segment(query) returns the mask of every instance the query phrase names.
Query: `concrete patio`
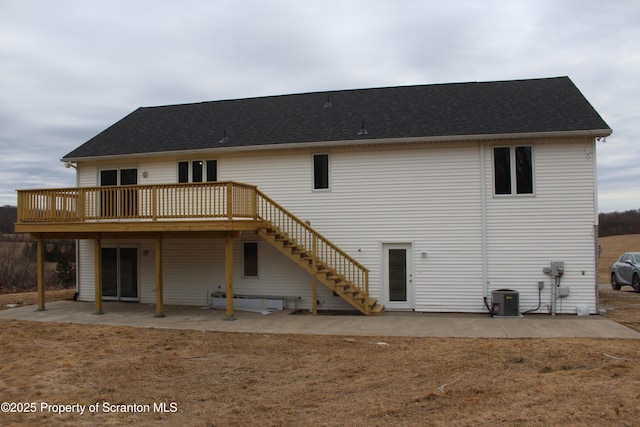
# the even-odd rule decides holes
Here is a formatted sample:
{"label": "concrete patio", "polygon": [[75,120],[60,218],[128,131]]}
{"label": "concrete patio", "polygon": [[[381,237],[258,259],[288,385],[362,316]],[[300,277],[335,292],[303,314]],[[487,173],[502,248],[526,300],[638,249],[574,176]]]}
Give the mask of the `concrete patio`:
{"label": "concrete patio", "polygon": [[380,316],[344,315],[291,315],[291,311],[274,311],[268,315],[255,312],[235,311],[236,321],[225,320],[225,312],[202,307],[165,306],[165,318],[154,318],[154,305],[116,302],[103,302],[104,315],[93,315],[94,304],[89,302],[57,301],[47,304],[46,311],[36,311],[34,306],[17,307],[0,311],[0,319],[7,319],[59,323],[89,324],[246,333],[279,334],[304,334],[362,336],[459,337],[476,338],[565,338],[578,337],[640,339],[640,333],[601,316],[589,316],[561,315],[553,317],[539,314],[516,318],[493,318],[485,314],[448,314],[401,312],[386,312]]}

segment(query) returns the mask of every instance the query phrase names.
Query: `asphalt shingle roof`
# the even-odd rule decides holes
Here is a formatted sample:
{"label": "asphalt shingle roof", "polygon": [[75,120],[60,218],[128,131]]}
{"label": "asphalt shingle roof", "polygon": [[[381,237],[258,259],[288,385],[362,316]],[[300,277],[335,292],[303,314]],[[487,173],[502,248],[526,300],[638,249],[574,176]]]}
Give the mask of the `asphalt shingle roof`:
{"label": "asphalt shingle roof", "polygon": [[[332,91],[139,108],[68,154],[65,159],[189,150],[313,142],[342,141],[424,137],[441,137],[575,131],[610,130],[608,126],[568,77],[506,81],[443,84]],[[367,135],[359,134],[364,121]]]}

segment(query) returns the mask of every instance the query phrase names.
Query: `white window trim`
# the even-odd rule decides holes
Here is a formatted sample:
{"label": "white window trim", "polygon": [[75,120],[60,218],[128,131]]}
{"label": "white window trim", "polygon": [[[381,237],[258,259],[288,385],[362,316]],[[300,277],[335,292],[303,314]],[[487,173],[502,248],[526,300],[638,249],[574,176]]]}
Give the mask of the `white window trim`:
{"label": "white window trim", "polygon": [[[492,147],[491,152],[492,164],[491,162],[492,170],[492,187],[493,197],[498,198],[520,197],[529,198],[536,196],[536,185],[535,156],[534,145],[498,145]],[[532,193],[523,193],[521,194],[517,193],[516,152],[516,147],[529,147],[531,150],[531,162],[532,184]],[[510,156],[510,178],[511,192],[508,194],[496,194],[495,189],[495,148],[509,148]]]}
{"label": "white window trim", "polygon": [[[311,188],[313,192],[330,192],[332,187],[331,179],[332,175],[331,170],[331,166],[332,162],[330,153],[322,152],[320,153],[313,153],[311,157]],[[319,189],[315,188],[315,157],[321,155],[327,155],[327,188],[321,188]]]}
{"label": "white window trim", "polygon": [[138,165],[133,165],[131,166],[124,166],[104,167],[97,169],[97,174],[96,181],[98,186],[102,186],[101,177],[102,172],[104,171],[117,170],[117,186],[121,186],[121,170],[131,170],[136,169],[136,181],[140,184],[140,169]]}
{"label": "white window trim", "polygon": [[211,181],[212,182],[217,182],[219,174],[219,164],[218,159],[212,158],[208,158],[206,159],[181,159],[176,162],[176,183],[180,183],[180,163],[187,163],[188,169],[187,171],[188,175],[188,180],[181,183],[193,183],[193,162],[202,162],[202,167],[203,183],[210,182],[206,180],[207,174],[207,162],[212,161],[216,161],[216,181]]}
{"label": "white window trim", "polygon": [[120,249],[127,248],[132,249],[136,249],[137,262],[136,263],[137,271],[136,269],[137,294],[137,298],[135,301],[142,301],[141,270],[141,252],[139,244],[126,243],[122,244],[118,243],[110,243],[109,242],[101,244],[100,250],[105,249],[116,249],[118,254],[117,267],[117,278],[116,297],[102,297],[106,300],[117,301],[133,301],[135,299],[126,298],[122,300],[121,294],[120,277],[121,264],[119,259]]}
{"label": "white window trim", "polygon": [[[260,279],[260,265],[259,261],[260,257],[260,246],[258,240],[243,240],[241,248],[242,248],[242,279]],[[245,252],[244,248],[246,243],[256,243],[256,264],[257,276],[245,276]]]}

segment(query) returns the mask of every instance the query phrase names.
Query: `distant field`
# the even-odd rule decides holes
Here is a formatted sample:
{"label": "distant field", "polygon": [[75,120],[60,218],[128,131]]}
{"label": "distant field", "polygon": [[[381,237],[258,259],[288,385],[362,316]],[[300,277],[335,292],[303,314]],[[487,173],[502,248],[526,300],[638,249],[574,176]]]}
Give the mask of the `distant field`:
{"label": "distant field", "polygon": [[602,251],[599,263],[599,283],[610,283],[609,272],[611,266],[622,253],[634,251],[640,252],[640,234],[635,234],[631,235],[627,235],[611,236],[599,238],[599,243],[602,247]]}

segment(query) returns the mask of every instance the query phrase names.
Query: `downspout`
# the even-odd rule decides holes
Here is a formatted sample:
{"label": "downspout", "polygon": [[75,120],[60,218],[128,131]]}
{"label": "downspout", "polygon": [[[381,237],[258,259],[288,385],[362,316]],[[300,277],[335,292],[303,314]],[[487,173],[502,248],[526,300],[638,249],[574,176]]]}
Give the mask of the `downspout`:
{"label": "downspout", "polygon": [[595,278],[594,282],[595,290],[594,288],[595,296],[595,313],[600,314],[599,305],[599,261],[600,255],[598,233],[599,235],[599,219],[598,208],[597,175],[596,146],[596,139],[593,139],[592,152],[592,157],[591,155],[594,181],[593,186],[594,190],[593,194],[594,212],[594,225],[593,229],[594,239],[594,258]]}
{"label": "downspout", "polygon": [[557,305],[557,293],[558,281],[557,277],[551,275],[552,279],[551,300],[551,316],[555,316],[556,315]]}
{"label": "downspout", "polygon": [[488,283],[488,253],[487,230],[487,217],[486,194],[486,186],[485,143],[483,140],[480,144],[480,172],[481,180],[480,178],[481,196],[481,229],[482,251],[482,273],[483,295],[485,306],[489,307],[486,300],[489,298]]}
{"label": "downspout", "polygon": [[[75,292],[73,298],[75,302],[79,296],[80,276],[80,264],[79,260],[80,256],[79,252],[80,246],[79,244],[80,240],[76,238],[75,243],[75,265],[76,273],[75,271],[76,279],[76,287]],[[78,188],[80,180],[79,179],[79,172],[76,165],[75,171],[76,179],[76,188]]]}

